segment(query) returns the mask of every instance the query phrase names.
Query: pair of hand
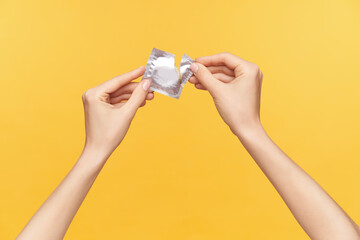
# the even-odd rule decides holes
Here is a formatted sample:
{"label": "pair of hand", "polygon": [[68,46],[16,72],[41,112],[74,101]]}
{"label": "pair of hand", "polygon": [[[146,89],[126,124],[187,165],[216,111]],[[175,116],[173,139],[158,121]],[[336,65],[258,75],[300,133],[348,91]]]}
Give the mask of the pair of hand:
{"label": "pair of hand", "polygon": [[[262,80],[262,73],[256,65],[229,53],[221,53],[215,55],[197,58],[195,63],[190,66],[194,74],[188,81],[194,84],[196,88],[203,90],[208,90],[213,98],[216,107],[222,118],[232,131],[237,137],[246,131],[261,126],[259,113],[260,107],[260,96]],[[94,88],[90,89],[83,94],[83,98],[85,113],[86,135],[86,141],[85,148],[95,149],[106,156],[110,155],[121,142],[125,135],[138,108],[144,106],[147,100],[152,100],[155,94],[149,90],[150,80],[139,82],[131,82],[144,74],[145,68],[141,67],[132,71],[116,77]]]}
{"label": "pair of hand", "polygon": [[[195,74],[189,81],[194,84],[196,88],[209,91],[222,118],[239,138],[245,148],[276,189],[287,205],[296,219],[311,239],[360,239],[360,229],[354,222],[318,184],[280,149],[270,138],[261,126],[259,114],[260,106],[260,93],[262,81],[262,73],[256,65],[228,53],[223,53],[198,59],[190,66]],[[130,72],[114,78],[84,93],[83,98],[85,109],[86,131],[86,146],[77,163],[58,187],[44,203],[16,239],[62,239],[73,218],[108,157],[123,139],[138,108],[145,105],[146,101],[153,99],[154,93],[149,91],[150,81],[146,80],[139,83],[131,82],[145,73],[144,66]]]}

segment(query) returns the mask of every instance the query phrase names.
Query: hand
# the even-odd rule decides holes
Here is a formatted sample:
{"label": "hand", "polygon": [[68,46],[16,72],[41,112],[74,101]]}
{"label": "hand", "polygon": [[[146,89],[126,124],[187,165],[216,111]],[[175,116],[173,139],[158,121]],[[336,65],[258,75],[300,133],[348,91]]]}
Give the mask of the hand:
{"label": "hand", "polygon": [[215,55],[197,58],[195,63],[190,66],[194,74],[189,80],[196,88],[209,91],[213,99],[217,109],[222,118],[232,131],[237,136],[247,129],[255,127],[261,126],[260,119],[260,103],[261,87],[263,76],[257,65],[253,63],[249,62],[229,53],[221,53]]}
{"label": "hand", "polygon": [[85,115],[86,139],[85,149],[92,149],[106,157],[110,156],[123,139],[138,108],[146,105],[146,100],[150,100],[154,98],[153,92],[149,92],[150,80],[145,80],[139,83],[131,81],[143,75],[145,68],[141,67],[130,72],[123,74],[86,91],[83,95],[83,99]]}

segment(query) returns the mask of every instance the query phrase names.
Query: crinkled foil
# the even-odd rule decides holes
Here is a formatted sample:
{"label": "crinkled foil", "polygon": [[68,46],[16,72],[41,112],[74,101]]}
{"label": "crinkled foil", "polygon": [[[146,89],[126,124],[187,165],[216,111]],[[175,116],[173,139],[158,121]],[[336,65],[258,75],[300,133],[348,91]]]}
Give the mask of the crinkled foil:
{"label": "crinkled foil", "polygon": [[151,53],[147,63],[145,72],[142,79],[151,78],[152,82],[150,88],[152,90],[171,97],[178,99],[186,82],[187,82],[193,73],[190,69],[190,66],[193,61],[190,57],[185,54],[182,57],[180,65],[180,74],[178,69],[175,65],[175,55],[158,49],[154,48]]}

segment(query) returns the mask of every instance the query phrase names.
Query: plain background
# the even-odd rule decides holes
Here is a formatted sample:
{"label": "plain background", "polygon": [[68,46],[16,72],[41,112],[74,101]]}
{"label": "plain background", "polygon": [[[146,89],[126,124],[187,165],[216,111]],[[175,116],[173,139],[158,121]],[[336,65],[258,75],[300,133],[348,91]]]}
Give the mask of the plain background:
{"label": "plain background", "polygon": [[[233,53],[258,64],[264,73],[261,120],[271,136],[283,149],[321,184],[356,221],[360,221],[359,161],[360,137],[360,66],[360,2],[356,0],[322,1],[190,1],[186,0],[148,1],[33,1],[1,0],[0,5],[0,136],[1,156],[0,179],[0,239],[14,239],[33,214],[64,177],[80,155],[84,140],[84,123],[81,96],[85,90],[113,77],[145,64],[153,47],[176,54],[177,62],[184,52],[193,58],[225,51]],[[220,118],[207,92],[199,91],[187,83],[179,101],[156,93],[155,99],[139,111],[124,141],[109,160],[72,223],[65,239],[146,239],[150,240],[253,239],[306,239],[306,236],[276,192]]]}

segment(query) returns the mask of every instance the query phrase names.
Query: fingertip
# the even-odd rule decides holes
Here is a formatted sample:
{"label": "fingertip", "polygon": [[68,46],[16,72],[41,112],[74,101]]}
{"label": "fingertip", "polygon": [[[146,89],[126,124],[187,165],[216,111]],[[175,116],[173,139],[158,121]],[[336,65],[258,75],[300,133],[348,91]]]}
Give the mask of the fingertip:
{"label": "fingertip", "polygon": [[145,66],[141,66],[136,69],[136,70],[141,71],[145,71]]}
{"label": "fingertip", "polygon": [[146,91],[148,91],[150,87],[151,83],[151,80],[150,79],[146,79],[142,81],[142,88]]}
{"label": "fingertip", "polygon": [[196,74],[196,71],[197,73],[199,67],[197,63],[193,62],[190,66],[191,71],[195,74]]}
{"label": "fingertip", "polygon": [[190,79],[188,81],[193,84],[198,83],[198,81],[196,77],[194,76],[190,77]]}
{"label": "fingertip", "polygon": [[199,84],[195,84],[195,87],[200,90],[206,90],[206,89],[202,84],[198,83]]}
{"label": "fingertip", "polygon": [[145,69],[145,67],[143,66],[141,66],[137,68],[131,71],[131,72],[135,72],[136,75],[140,75],[140,76],[144,73]]}
{"label": "fingertip", "polygon": [[138,68],[134,70],[137,71],[139,76],[139,77],[143,75],[145,71],[145,67],[143,66],[141,66]]}
{"label": "fingertip", "polygon": [[148,93],[146,97],[146,100],[150,100],[154,99],[154,95],[155,97],[154,93]]}

